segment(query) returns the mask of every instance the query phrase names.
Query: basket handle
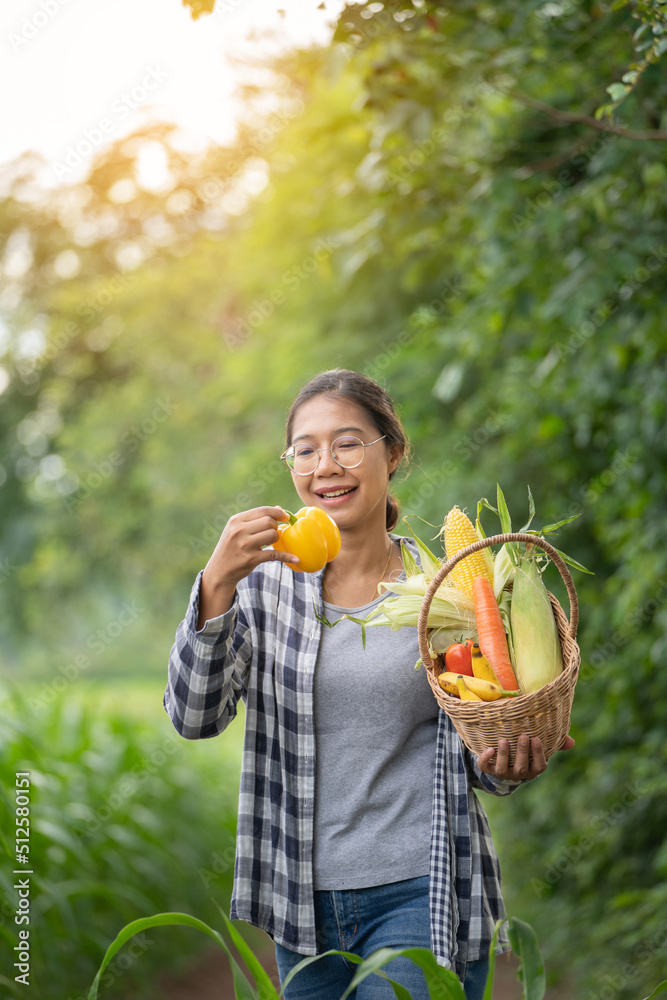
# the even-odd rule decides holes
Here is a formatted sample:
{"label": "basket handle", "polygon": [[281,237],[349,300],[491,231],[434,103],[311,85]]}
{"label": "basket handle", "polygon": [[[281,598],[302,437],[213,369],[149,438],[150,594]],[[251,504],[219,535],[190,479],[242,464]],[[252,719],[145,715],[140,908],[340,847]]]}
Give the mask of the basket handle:
{"label": "basket handle", "polygon": [[567,566],[557,551],[549,542],[537,535],[520,532],[493,535],[473,543],[463,549],[441,566],[432,579],[427,589],[422,603],[417,626],[420,652],[423,661],[426,665],[430,658],[427,629],[427,620],[433,597],[441,583],[459,561],[480,550],[495,544],[522,541],[539,546],[546,551],[559,571],[567,589],[570,607],[568,634],[575,642],[579,616],[578,600],[573,579]]}

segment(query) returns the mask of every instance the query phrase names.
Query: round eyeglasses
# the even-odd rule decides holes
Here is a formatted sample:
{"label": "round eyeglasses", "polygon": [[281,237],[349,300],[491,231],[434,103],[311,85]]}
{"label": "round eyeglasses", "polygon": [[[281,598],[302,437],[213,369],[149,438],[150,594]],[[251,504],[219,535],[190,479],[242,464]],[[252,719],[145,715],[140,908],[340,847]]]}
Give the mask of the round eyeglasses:
{"label": "round eyeglasses", "polygon": [[305,443],[294,445],[287,449],[280,457],[296,475],[309,475],[315,472],[319,464],[321,452],[329,451],[337,464],[343,468],[349,469],[357,467],[362,463],[365,454],[364,450],[387,436],[383,435],[371,442],[365,443],[355,436],[346,435],[335,439],[329,448],[315,449]]}

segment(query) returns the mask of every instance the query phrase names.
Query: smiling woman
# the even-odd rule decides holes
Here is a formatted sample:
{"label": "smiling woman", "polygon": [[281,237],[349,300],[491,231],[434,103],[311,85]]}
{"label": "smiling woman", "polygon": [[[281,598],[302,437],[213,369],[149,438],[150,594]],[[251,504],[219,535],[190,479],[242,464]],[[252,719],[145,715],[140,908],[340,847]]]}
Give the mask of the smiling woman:
{"label": "smiling woman", "polygon": [[[213,554],[193,585],[190,603],[172,649],[164,706],[179,734],[190,740],[219,735],[235,717],[239,698],[247,705],[231,918],[245,919],[269,934],[274,941],[281,984],[303,957],[341,948],[365,958],[381,947],[431,947],[439,963],[458,972],[468,1000],[481,998],[495,921],[504,916],[498,863],[484,812],[472,788],[504,796],[522,784],[503,772],[482,771],[431,694],[425,672],[412,669],[419,652],[416,629],[372,630],[364,648],[351,616],[365,615],[385,599],[379,584],[402,575],[401,541],[418,561],[417,544],[394,533],[399,507],[388,486],[410,451],[408,440],[390,397],[378,383],[355,371],[337,369],[315,376],[297,395],[287,417],[285,462],[303,506],[327,513],[340,530],[340,551],[322,568],[311,571],[294,563],[295,557],[275,546],[288,515],[281,507],[260,507],[233,515],[225,526]],[[286,987],[285,1000],[338,1000],[355,971],[344,959],[328,957],[299,971]],[[418,1000],[429,996],[422,971],[407,959],[398,957],[386,970]],[[357,1000],[389,999],[394,992],[385,980],[372,976],[356,991]],[[323,628],[332,610],[339,620],[336,628]],[[508,951],[508,940],[501,935],[498,950]]]}
{"label": "smiling woman", "polygon": [[375,597],[379,581],[402,569],[399,546],[388,538],[387,532],[394,528],[398,520],[398,503],[388,492],[388,486],[409,449],[407,437],[387,395],[379,385],[361,374],[346,370],[335,370],[320,375],[310,381],[297,396],[288,415],[286,430],[287,450],[284,454],[292,473],[294,486],[304,504],[320,506],[334,518],[341,532],[342,544],[339,557],[325,569],[323,585],[329,599],[339,606],[358,607]]}

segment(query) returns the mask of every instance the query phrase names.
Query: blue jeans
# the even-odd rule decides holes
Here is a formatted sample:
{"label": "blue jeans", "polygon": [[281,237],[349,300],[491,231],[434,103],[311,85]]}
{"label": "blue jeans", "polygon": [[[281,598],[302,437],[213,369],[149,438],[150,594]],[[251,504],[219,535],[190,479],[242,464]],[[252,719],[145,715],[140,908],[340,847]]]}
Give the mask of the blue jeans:
{"label": "blue jeans", "polygon": [[[314,895],[318,949],[320,953],[333,949],[349,951],[365,959],[381,947],[430,947],[430,928],[428,894],[429,876],[379,886],[346,891],[316,891]],[[284,1000],[338,1000],[349,984],[358,966],[339,956],[329,956],[312,963],[297,974],[287,987]],[[411,959],[400,957],[387,964],[383,969],[389,976],[407,988],[414,1000],[430,1000],[423,972]],[[351,1000],[396,1000],[390,984],[377,975],[371,975],[364,980],[350,996]],[[488,960],[468,963],[464,984],[467,1000],[481,1000],[488,968]],[[276,957],[281,985],[292,968],[305,957],[276,944]]]}

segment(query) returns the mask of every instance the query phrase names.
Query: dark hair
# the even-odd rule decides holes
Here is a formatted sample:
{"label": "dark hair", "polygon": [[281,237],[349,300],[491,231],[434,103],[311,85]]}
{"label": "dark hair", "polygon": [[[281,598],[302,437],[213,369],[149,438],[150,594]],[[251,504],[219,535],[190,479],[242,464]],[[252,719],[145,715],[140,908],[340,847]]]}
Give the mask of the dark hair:
{"label": "dark hair", "polygon": [[[320,394],[337,394],[354,402],[365,410],[380,434],[386,435],[386,446],[398,445],[403,451],[401,462],[408,460],[410,449],[409,441],[389,395],[379,383],[361,373],[346,369],[338,368],[320,373],[309,381],[300,391],[292,404],[288,414],[286,425],[286,447],[290,447],[295,416],[301,406]],[[392,495],[387,494],[386,527],[388,531],[393,529],[398,521],[400,510],[398,502]],[[389,476],[389,481],[395,476],[396,468]]]}

